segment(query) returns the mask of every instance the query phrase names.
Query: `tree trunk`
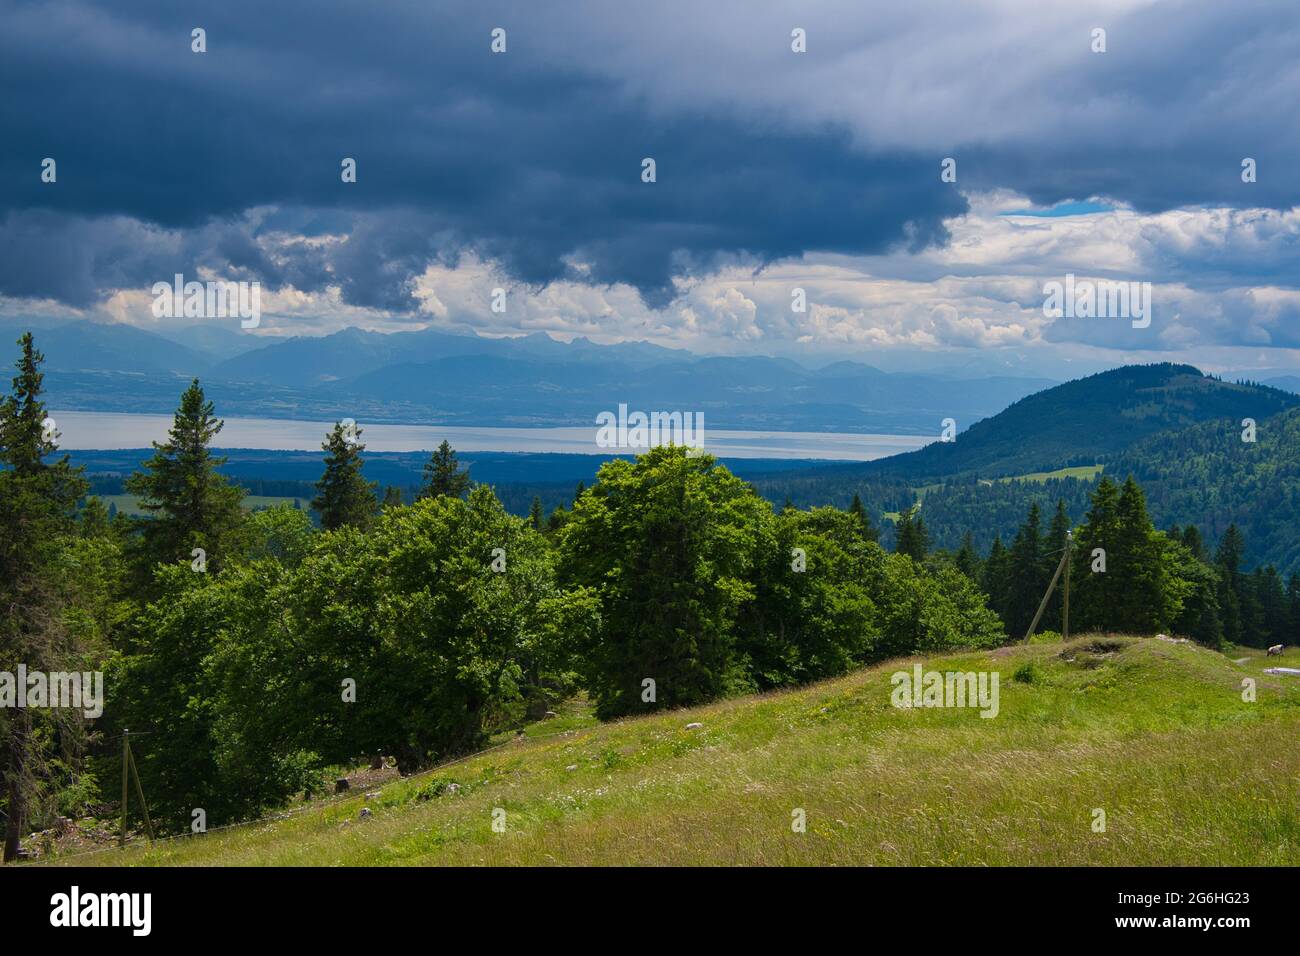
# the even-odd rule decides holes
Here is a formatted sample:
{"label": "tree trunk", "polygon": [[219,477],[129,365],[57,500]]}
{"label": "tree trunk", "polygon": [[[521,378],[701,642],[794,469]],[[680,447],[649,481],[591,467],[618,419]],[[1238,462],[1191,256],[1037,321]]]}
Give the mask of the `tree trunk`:
{"label": "tree trunk", "polygon": [[28,789],[26,779],[26,762],[31,726],[30,712],[20,708],[15,711],[12,720],[9,746],[10,756],[7,778],[8,806],[3,861],[7,863],[17,858],[26,817]]}

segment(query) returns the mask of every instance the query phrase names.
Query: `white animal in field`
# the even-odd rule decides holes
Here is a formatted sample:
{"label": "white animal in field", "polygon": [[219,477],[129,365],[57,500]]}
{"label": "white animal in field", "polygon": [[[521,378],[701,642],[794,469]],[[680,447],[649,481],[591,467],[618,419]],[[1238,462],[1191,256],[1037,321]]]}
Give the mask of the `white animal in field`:
{"label": "white animal in field", "polygon": [[1284,645],[1280,644],[1279,644],[1268,647],[1266,656],[1279,656],[1282,654]]}

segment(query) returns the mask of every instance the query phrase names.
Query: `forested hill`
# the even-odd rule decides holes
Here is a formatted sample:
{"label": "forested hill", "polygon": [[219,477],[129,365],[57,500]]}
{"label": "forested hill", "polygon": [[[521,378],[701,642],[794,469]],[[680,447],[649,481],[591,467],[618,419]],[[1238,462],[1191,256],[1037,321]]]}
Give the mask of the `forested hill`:
{"label": "forested hill", "polygon": [[1259,421],[1300,404],[1300,396],[1262,385],[1228,383],[1205,375],[1191,365],[1162,364],[1122,367],[1056,386],[1019,400],[995,416],[976,423],[949,443],[937,442],[923,449],[858,466],[823,471],[825,477],[872,479],[895,477],[914,481],[976,476],[988,478],[1051,470],[1074,464],[1092,464],[1111,458],[1154,434],[1214,420],[1222,428],[1248,417]]}
{"label": "forested hill", "polygon": [[1269,419],[1258,418],[1254,442],[1244,441],[1240,420],[1207,422],[1181,430],[1152,436],[1114,459],[1106,468],[1116,476],[1133,474],[1142,484],[1152,516],[1164,523],[1197,524],[1208,538],[1215,540],[1233,523],[1245,534],[1247,564],[1272,563],[1285,572],[1300,571],[1300,409],[1293,409]]}
{"label": "forested hill", "polygon": [[[1245,539],[1244,562],[1247,567],[1274,565],[1285,575],[1300,573],[1300,407],[1256,422],[1254,442],[1244,441],[1240,418],[1221,419],[1160,433],[1139,442],[1104,463],[1106,473],[1120,483],[1130,474],[1141,483],[1152,519],[1158,527],[1195,525],[1212,546],[1234,523]],[[1094,481],[1066,478],[1044,481],[994,481],[962,479],[927,488],[922,511],[932,547],[957,549],[968,530],[977,549],[987,551],[995,534],[1009,542],[1033,502],[1047,515],[1061,500],[1074,523],[1083,520]],[[890,498],[867,498],[879,486],[864,484],[862,494],[875,508],[896,507],[897,494]]]}

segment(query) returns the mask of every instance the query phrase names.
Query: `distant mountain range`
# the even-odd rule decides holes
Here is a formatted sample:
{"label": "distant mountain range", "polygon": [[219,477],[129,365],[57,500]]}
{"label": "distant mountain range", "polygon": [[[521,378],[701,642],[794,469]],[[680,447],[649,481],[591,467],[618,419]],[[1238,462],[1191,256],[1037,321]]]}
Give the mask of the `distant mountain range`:
{"label": "distant mountain range", "polygon": [[[46,354],[48,405],[62,409],[164,413],[172,411],[187,380],[197,375],[223,415],[325,420],[351,416],[359,421],[514,426],[590,425],[598,414],[626,402],[631,409],[700,412],[708,428],[938,435],[944,418],[955,418],[959,427],[994,414],[1016,400],[1053,384],[1050,380],[1007,376],[972,378],[935,374],[891,373],[847,360],[813,370],[788,359],[764,357],[706,357],[645,343],[598,345],[581,337],[565,344],[540,333],[517,338],[498,339],[428,330],[382,334],[351,328],[330,335],[265,341],[214,326],[198,326],[155,333],[128,325],[79,321],[35,329],[38,347]],[[8,342],[28,326],[4,319],[0,332]]]}

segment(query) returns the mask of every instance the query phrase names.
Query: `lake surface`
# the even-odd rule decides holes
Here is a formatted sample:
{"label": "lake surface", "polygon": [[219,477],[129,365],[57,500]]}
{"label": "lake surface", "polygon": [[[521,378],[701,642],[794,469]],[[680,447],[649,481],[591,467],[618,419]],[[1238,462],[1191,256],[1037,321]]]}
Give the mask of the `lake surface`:
{"label": "lake surface", "polygon": [[[550,452],[607,456],[639,450],[601,447],[596,444],[597,427],[510,428],[385,424],[359,423],[362,441],[370,452],[432,451],[444,439],[460,452]],[[917,449],[936,439],[926,436],[873,435],[802,432],[712,430],[704,427],[705,449],[717,457],[866,461]],[[165,440],[173,416],[141,414],[50,410],[61,434],[59,447],[69,450],[113,450],[149,447],[151,442]],[[333,423],[229,417],[215,443],[217,447],[294,451],[317,451]]]}

